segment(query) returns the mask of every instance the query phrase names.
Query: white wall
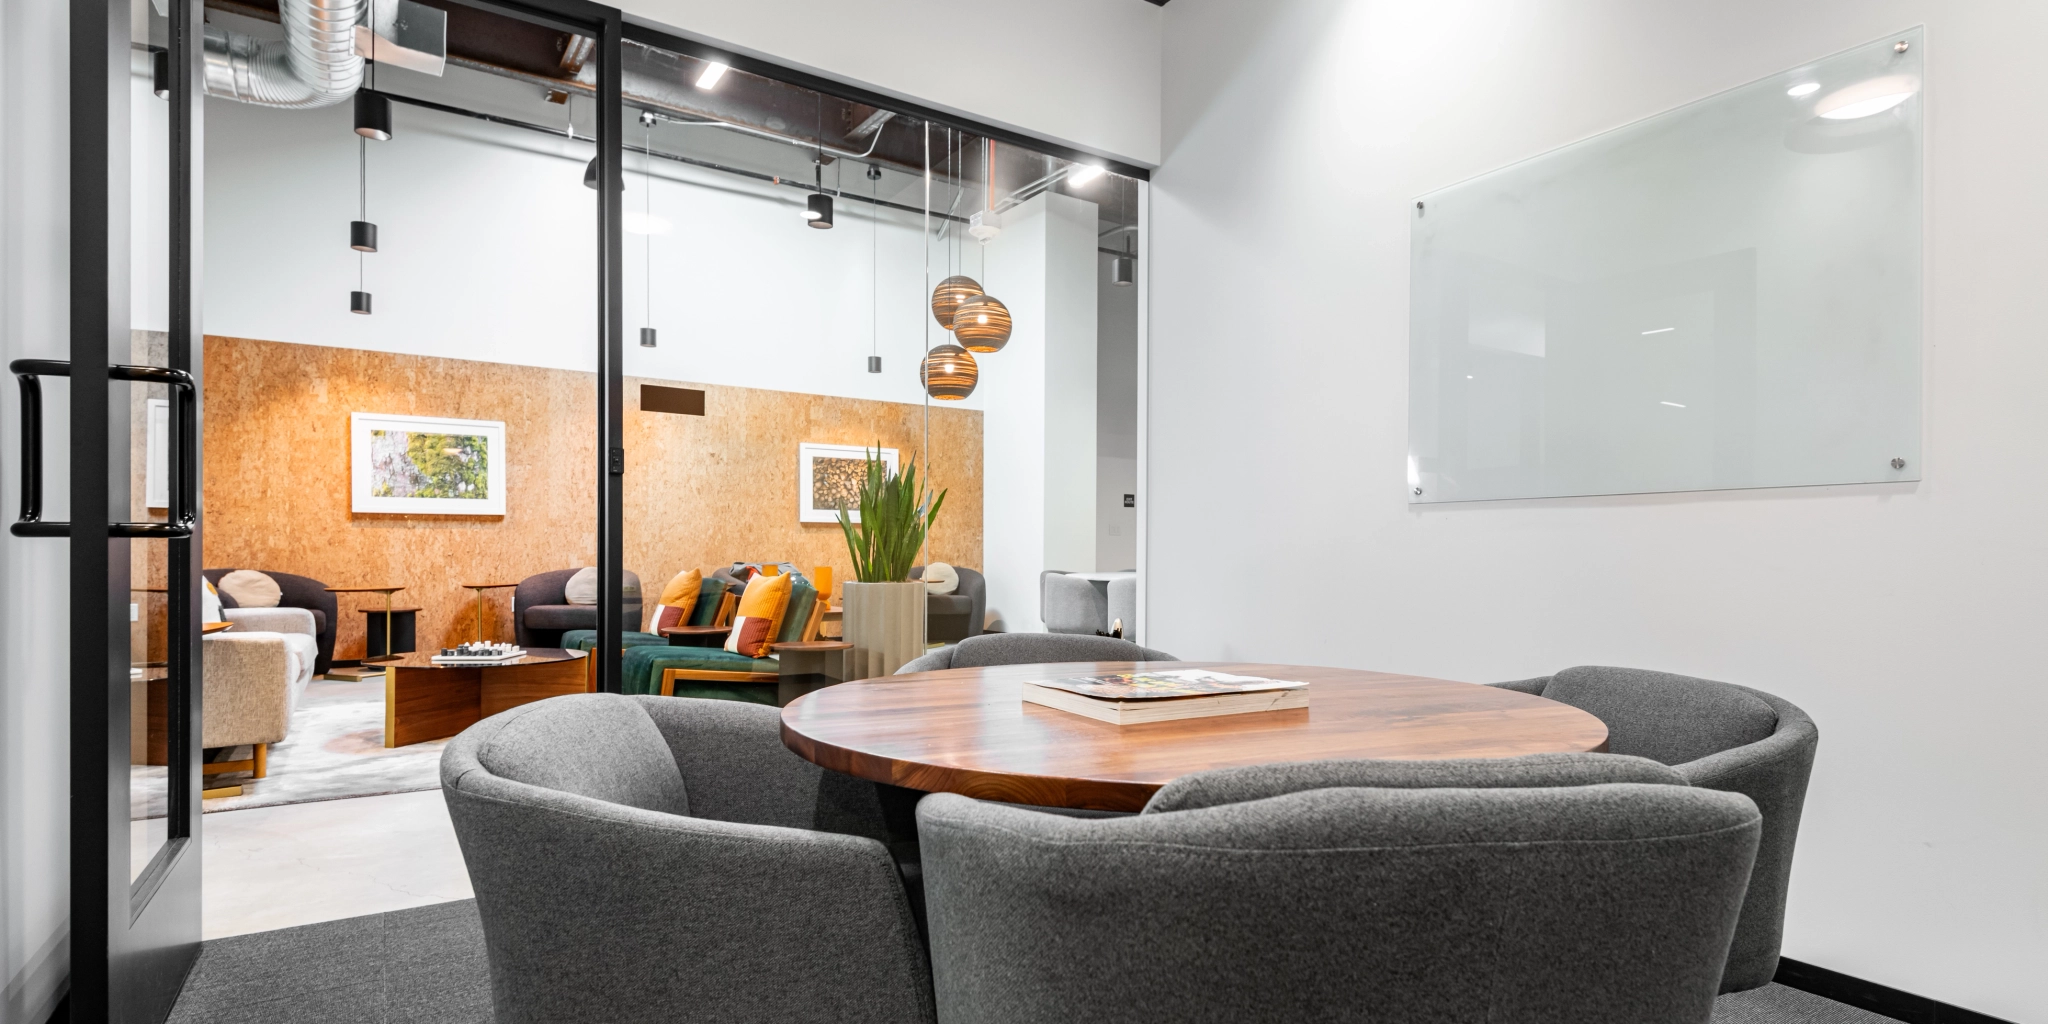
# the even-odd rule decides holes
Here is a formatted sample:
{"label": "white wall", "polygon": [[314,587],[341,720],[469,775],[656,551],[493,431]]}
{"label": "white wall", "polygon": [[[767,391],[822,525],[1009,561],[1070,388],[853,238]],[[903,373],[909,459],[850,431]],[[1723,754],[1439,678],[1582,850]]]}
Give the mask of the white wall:
{"label": "white wall", "polygon": [[1147,166],[1157,164],[1159,149],[1159,8],[1143,0],[1040,0],[1030,3],[950,3],[943,0],[888,0],[859,4],[825,2],[733,3],[717,0],[628,0],[618,4],[628,15],[697,38],[950,111]]}
{"label": "white wall", "polygon": [[980,371],[978,394],[984,395],[984,554],[989,614],[1008,632],[1042,631],[1038,582],[1043,569],[1083,570],[1095,565],[1097,306],[1094,271],[1096,204],[1048,192],[1006,212],[1001,235],[984,247],[986,260],[978,280],[1010,307],[1016,329],[1001,352],[977,355]]}
{"label": "white wall", "polygon": [[[18,538],[0,531],[0,1024],[39,1024],[48,1017],[68,975],[68,691],[68,549],[63,540]],[[0,363],[26,357],[68,357],[68,116],[64,89],[67,73],[67,5],[49,0],[0,2],[0,223]],[[53,519],[68,519],[68,386],[49,380],[44,391],[46,513]],[[19,393],[11,383],[0,389],[0,451],[7,453],[0,477],[0,508],[9,523],[19,506]]]}
{"label": "white wall", "polygon": [[[1175,0],[1166,10],[1163,166],[1154,181],[1149,388],[1149,643],[1184,657],[1272,658],[1482,680],[1518,678],[1584,662],[1644,666],[1742,682],[1783,695],[1814,715],[1823,733],[1793,874],[1785,955],[2016,1021],[2048,1018],[2047,762],[2041,756],[2048,593],[2048,475],[2041,472],[2048,372],[2047,140],[2038,129],[2048,93],[2035,50],[2048,29],[2048,7],[2028,0],[1818,0],[1803,4],[1621,0],[1287,0],[1268,4]],[[1927,25],[1928,180],[1924,479],[1920,484],[1411,506],[1405,500],[1408,221],[1416,194],[1921,22]],[[1277,566],[1314,568],[1326,630],[1286,637],[1245,631],[1267,611],[1255,593],[1219,593],[1208,581],[1268,574]]]}
{"label": "white wall", "polygon": [[[361,257],[376,312],[366,317],[348,312],[359,257],[347,245],[348,222],[358,217],[357,150],[347,105],[311,111],[282,111],[209,100],[207,132],[207,331],[213,334],[582,370],[595,369],[596,193],[581,184],[591,145],[399,105],[393,140],[369,143],[369,219],[379,225],[379,252]],[[915,369],[925,339],[925,253],[917,215],[888,210],[874,223],[869,204],[841,200],[829,232],[803,225],[804,192],[658,160],[649,200],[638,155],[629,155],[626,209],[651,211],[672,225],[666,235],[625,237],[626,373],[671,379],[913,403],[923,400]],[[648,324],[645,287],[650,253],[656,286],[651,310],[659,347],[640,349],[637,328]],[[884,356],[884,374],[865,372],[870,350]],[[933,264],[944,274],[942,248],[934,245]]]}

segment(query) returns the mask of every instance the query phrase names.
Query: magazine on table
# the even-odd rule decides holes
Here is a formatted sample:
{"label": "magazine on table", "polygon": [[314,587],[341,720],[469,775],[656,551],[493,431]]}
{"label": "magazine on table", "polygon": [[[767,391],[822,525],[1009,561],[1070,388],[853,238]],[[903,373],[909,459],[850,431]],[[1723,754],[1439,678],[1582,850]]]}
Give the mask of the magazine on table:
{"label": "magazine on table", "polygon": [[1151,670],[1031,681],[1033,685],[1069,692],[1096,699],[1112,701],[1153,701],[1306,688],[1309,683],[1194,669],[1184,670]]}

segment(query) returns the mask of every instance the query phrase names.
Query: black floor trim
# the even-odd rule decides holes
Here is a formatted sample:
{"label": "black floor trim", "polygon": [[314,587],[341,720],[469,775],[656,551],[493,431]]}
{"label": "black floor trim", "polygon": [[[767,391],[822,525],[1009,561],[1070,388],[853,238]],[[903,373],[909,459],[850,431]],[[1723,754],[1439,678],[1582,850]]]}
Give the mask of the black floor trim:
{"label": "black floor trim", "polygon": [[1774,979],[1777,983],[1910,1024],[2014,1024],[2005,1020],[1781,956]]}

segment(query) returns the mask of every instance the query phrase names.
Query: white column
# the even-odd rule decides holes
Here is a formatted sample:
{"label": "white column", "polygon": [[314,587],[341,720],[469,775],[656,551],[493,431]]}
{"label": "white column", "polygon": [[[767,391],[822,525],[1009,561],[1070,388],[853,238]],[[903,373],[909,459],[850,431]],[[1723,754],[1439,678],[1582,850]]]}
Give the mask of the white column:
{"label": "white column", "polygon": [[984,554],[989,610],[1008,632],[1042,631],[1038,582],[1042,569],[1089,571],[1096,566],[1097,205],[1049,192],[1005,213],[1001,235],[987,243],[981,284],[1009,307],[1015,328],[1003,351],[977,356],[984,407]]}

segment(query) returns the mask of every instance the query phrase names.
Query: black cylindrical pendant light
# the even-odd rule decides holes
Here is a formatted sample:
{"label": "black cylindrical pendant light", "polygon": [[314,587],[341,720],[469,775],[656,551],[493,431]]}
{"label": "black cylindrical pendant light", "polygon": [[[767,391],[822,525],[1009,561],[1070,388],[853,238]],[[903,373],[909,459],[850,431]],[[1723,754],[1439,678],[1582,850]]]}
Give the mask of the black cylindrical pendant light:
{"label": "black cylindrical pendant light", "polygon": [[882,359],[877,355],[872,355],[867,358],[867,372],[877,374],[882,373]]}
{"label": "black cylindrical pendant light", "polygon": [[351,292],[350,311],[355,314],[368,315],[372,314],[372,294],[366,291],[357,290]]}
{"label": "black cylindrical pendant light", "polygon": [[370,139],[386,141],[392,138],[392,107],[390,99],[385,95],[366,88],[360,88],[354,95],[354,129],[357,134]]}
{"label": "black cylindrical pendant light", "polygon": [[1115,257],[1112,261],[1112,283],[1117,286],[1131,286],[1134,282],[1135,258],[1131,256],[1126,255]]}
{"label": "black cylindrical pendant light", "polygon": [[151,53],[152,77],[152,89],[155,96],[161,99],[168,99],[170,90],[170,68],[168,51],[163,49],[154,49]]}
{"label": "black cylindrical pendant light", "polygon": [[378,252],[376,224],[362,220],[351,221],[350,233],[351,237],[350,248],[362,252]]}
{"label": "black cylindrical pendant light", "polygon": [[815,193],[809,197],[805,217],[809,226],[818,229],[829,229],[833,227],[833,202],[830,196],[823,193]]}
{"label": "black cylindrical pendant light", "polygon": [[642,327],[639,331],[639,343],[641,347],[650,348],[657,348],[657,330],[652,327]]}

